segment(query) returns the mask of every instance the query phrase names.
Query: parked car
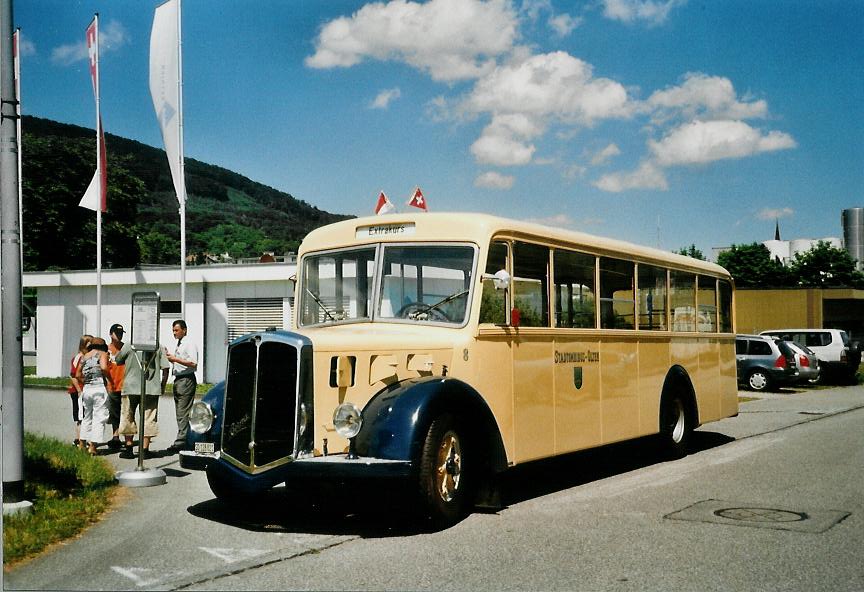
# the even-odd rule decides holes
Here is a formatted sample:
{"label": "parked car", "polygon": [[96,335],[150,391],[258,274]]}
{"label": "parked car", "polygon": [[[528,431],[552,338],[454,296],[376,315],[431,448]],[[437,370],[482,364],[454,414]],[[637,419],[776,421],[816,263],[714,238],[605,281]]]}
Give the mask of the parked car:
{"label": "parked car", "polygon": [[741,334],[736,336],[736,361],[739,384],[756,391],[772,390],[778,387],[795,383],[798,379],[799,374],[792,349],[784,341],[776,340],[766,336]]}
{"label": "parked car", "polygon": [[768,335],[803,345],[811,349],[819,359],[822,370],[820,376],[824,377],[826,373],[832,374],[842,380],[849,381],[854,379],[861,360],[861,353],[857,345],[853,345],[845,331],[837,329],[773,329],[759,333],[763,335]]}
{"label": "parked car", "polygon": [[804,383],[804,382],[817,383],[821,372],[818,356],[811,350],[805,346],[798,344],[793,341],[786,341],[786,344],[793,350],[796,364],[799,372],[799,382]]}

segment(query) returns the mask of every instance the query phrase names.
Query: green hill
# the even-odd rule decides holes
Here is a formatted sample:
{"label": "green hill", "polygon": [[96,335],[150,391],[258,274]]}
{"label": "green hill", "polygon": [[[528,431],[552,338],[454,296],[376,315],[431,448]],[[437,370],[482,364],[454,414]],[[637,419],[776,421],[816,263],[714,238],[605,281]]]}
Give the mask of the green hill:
{"label": "green hill", "polygon": [[[96,222],[94,213],[77,205],[95,170],[95,130],[27,116],[23,123],[23,237],[25,270],[88,269],[95,267]],[[220,255],[226,253],[235,258],[260,256],[262,252],[294,252],[302,238],[313,229],[351,216],[328,213],[294,197],[223,168],[186,158],[185,164],[188,199],[186,220],[187,252],[203,262],[205,253]],[[106,133],[108,165],[108,210],[103,215],[103,268],[133,267],[139,264],[178,264],[180,250],[178,209],[165,151],[132,140]]]}

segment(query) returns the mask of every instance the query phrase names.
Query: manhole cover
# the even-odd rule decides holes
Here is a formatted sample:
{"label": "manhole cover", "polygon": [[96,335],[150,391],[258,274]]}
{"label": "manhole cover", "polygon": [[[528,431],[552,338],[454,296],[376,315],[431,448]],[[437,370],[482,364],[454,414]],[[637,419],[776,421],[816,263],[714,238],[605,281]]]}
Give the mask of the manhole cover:
{"label": "manhole cover", "polygon": [[825,532],[849,516],[849,512],[830,510],[812,510],[804,511],[788,509],[764,507],[758,505],[717,500],[706,500],[665,516],[666,519],[751,527],[815,533]]}
{"label": "manhole cover", "polygon": [[714,511],[714,515],[732,520],[755,522],[779,523],[780,522],[793,522],[805,520],[809,517],[804,513],[790,511],[767,508],[751,507],[742,507],[740,508],[726,508]]}

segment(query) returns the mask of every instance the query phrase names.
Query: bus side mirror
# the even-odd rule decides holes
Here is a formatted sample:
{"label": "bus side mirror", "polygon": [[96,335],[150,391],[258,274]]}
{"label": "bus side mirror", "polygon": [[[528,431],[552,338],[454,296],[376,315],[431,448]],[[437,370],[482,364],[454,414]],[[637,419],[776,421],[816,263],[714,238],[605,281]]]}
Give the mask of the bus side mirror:
{"label": "bus side mirror", "polygon": [[494,288],[497,290],[504,290],[508,289],[510,285],[511,277],[507,271],[502,269],[493,274],[484,273],[482,277],[483,280],[492,280]]}

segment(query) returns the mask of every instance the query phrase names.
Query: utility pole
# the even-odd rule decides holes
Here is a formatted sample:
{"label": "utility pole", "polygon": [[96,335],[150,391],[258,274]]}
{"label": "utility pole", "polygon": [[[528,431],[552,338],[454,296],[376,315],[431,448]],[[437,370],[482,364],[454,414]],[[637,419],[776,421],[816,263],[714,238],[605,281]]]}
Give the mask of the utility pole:
{"label": "utility pole", "polygon": [[2,424],[2,485],[3,514],[24,511],[32,505],[24,500],[23,445],[24,420],[23,409],[22,300],[21,252],[18,197],[18,174],[17,105],[15,91],[12,42],[13,30],[12,0],[0,0],[0,107],[0,203],[0,298],[0,332],[2,336]]}

